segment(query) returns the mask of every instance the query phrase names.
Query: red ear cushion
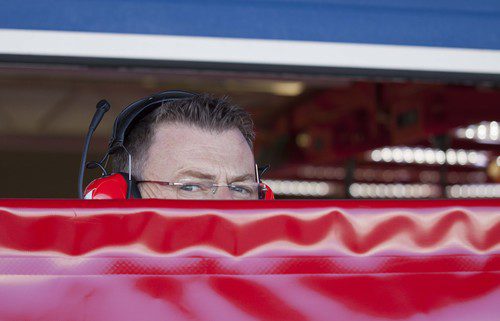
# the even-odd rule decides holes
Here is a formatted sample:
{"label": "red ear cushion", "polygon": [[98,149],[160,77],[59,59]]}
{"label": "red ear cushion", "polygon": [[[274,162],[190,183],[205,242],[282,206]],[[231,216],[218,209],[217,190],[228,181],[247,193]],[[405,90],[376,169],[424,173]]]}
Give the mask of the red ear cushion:
{"label": "red ear cushion", "polygon": [[264,199],[267,200],[274,200],[275,198],[274,199],[274,194],[271,188],[266,184],[263,184],[266,186],[266,190]]}
{"label": "red ear cushion", "polygon": [[126,199],[128,186],[127,182],[121,174],[114,174],[93,180],[86,188],[84,192],[84,199]]}

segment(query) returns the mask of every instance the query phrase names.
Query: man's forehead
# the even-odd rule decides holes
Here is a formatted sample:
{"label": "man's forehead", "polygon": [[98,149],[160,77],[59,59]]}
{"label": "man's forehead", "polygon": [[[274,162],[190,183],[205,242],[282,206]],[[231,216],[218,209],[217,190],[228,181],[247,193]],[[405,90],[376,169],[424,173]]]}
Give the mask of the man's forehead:
{"label": "man's forehead", "polygon": [[254,161],[252,152],[245,139],[238,129],[223,131],[218,133],[205,130],[198,127],[182,124],[166,124],[157,127],[154,140],[149,152],[147,166],[162,176],[166,175],[173,176],[185,171],[197,172],[203,174],[217,176],[239,176],[247,174],[253,174],[253,167]]}

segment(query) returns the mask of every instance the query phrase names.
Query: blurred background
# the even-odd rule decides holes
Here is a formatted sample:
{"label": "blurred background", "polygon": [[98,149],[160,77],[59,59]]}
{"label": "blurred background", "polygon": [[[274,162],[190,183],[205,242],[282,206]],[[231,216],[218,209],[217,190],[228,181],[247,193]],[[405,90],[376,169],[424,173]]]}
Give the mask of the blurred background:
{"label": "blurred background", "polygon": [[[106,98],[112,106],[93,137],[89,159],[97,159],[105,152],[114,119],[121,109],[138,99],[163,90],[178,89],[227,96],[253,114],[257,132],[256,157],[259,164],[272,164],[265,180],[280,198],[309,198],[332,199],[357,198],[488,198],[500,196],[500,2],[482,0],[472,3],[461,1],[414,2],[410,1],[306,1],[279,0],[259,1],[61,1],[0,2],[0,197],[74,198],[83,140],[98,100]],[[87,171],[87,181],[101,174],[97,171]]]}

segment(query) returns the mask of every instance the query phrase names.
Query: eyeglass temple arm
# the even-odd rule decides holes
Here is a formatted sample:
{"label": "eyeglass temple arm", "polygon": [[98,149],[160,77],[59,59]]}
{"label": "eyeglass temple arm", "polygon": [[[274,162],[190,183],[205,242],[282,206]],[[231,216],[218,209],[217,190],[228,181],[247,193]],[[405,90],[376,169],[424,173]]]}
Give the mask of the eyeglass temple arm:
{"label": "eyeglass temple arm", "polygon": [[258,166],[256,163],[256,170],[257,180],[259,183],[261,179],[264,174],[270,169],[270,165],[269,164],[262,166]]}

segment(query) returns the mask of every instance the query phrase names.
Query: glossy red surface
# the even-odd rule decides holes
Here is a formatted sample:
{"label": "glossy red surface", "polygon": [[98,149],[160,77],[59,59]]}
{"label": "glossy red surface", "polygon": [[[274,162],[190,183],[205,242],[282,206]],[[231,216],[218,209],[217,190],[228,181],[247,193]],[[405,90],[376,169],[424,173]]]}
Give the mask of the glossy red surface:
{"label": "glossy red surface", "polygon": [[273,201],[269,202],[219,201],[169,201],[147,200],[112,201],[2,200],[0,206],[0,320],[344,320],[500,320],[500,200],[451,201]]}

